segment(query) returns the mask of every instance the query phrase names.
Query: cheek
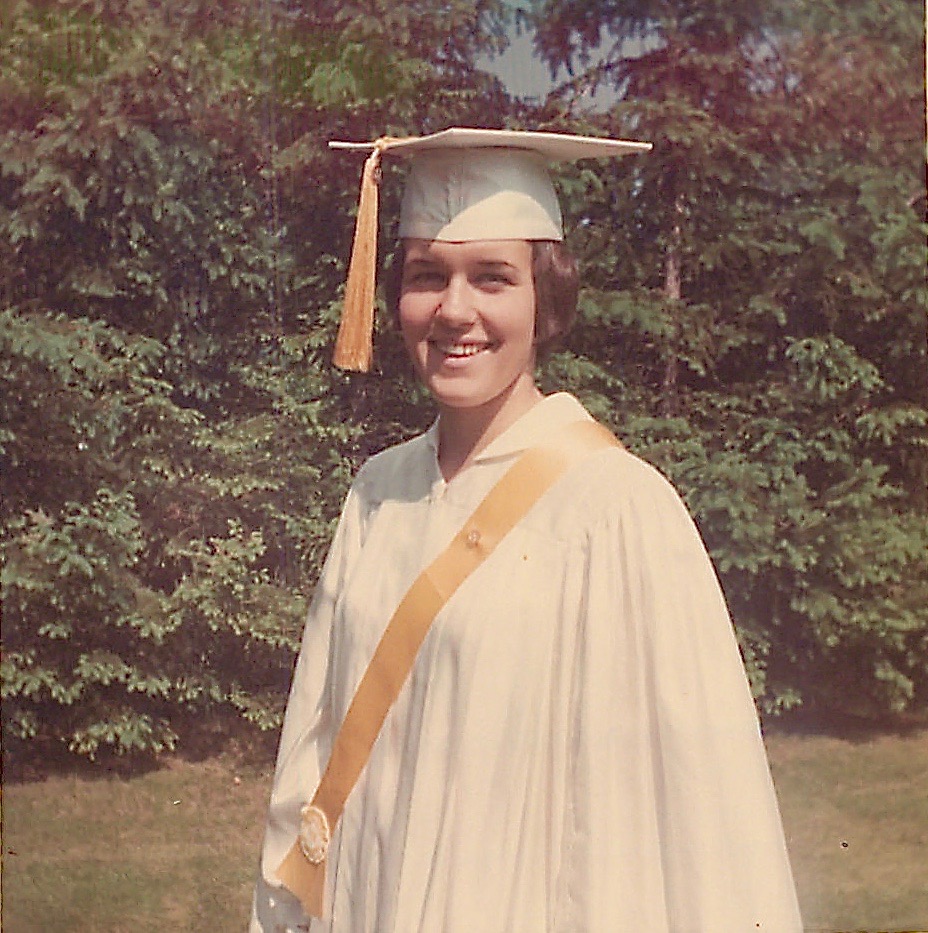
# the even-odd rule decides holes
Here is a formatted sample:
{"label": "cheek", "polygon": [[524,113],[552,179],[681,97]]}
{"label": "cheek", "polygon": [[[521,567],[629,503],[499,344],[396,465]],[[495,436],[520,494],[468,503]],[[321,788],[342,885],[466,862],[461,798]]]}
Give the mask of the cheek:
{"label": "cheek", "polygon": [[400,298],[397,314],[398,321],[403,338],[407,346],[411,347],[416,343],[424,339],[428,331],[431,316],[423,305],[423,301],[408,296]]}
{"label": "cheek", "polygon": [[508,335],[511,340],[520,343],[534,343],[536,336],[536,329],[538,325],[536,305],[533,294],[512,308],[507,318]]}

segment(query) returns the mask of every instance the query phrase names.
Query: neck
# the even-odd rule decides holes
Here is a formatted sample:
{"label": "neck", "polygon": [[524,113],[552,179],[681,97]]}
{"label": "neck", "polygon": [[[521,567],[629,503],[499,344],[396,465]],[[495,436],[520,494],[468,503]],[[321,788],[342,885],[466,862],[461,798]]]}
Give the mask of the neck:
{"label": "neck", "polygon": [[505,393],[480,406],[467,408],[440,406],[438,463],[444,478],[449,481],[471,462],[483,450],[539,401],[544,396],[529,377],[519,377]]}

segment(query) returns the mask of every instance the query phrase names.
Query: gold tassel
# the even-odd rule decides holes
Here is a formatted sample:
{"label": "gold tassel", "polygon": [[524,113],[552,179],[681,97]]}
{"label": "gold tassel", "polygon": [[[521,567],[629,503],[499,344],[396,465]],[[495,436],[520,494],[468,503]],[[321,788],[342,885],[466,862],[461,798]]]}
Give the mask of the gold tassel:
{"label": "gold tassel", "polygon": [[342,314],[333,357],[334,364],[339,368],[361,372],[369,372],[372,363],[375,285],[377,256],[379,183],[381,153],[390,140],[384,137],[374,142],[374,149],[364,165],[352,250],[345,290]]}

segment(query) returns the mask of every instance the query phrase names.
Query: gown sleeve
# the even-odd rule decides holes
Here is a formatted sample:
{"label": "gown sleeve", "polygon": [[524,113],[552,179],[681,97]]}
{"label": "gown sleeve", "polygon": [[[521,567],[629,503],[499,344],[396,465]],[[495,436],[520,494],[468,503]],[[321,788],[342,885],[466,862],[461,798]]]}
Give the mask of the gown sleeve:
{"label": "gown sleeve", "polygon": [[572,675],[568,789],[555,915],[557,931],[666,931],[676,933],[762,931],[789,933],[802,929],[779,813],[751,694],[722,593],[696,527],[673,488],[654,469],[623,453],[617,484],[606,507],[600,509],[588,542],[584,603],[580,611]]}
{"label": "gown sleeve", "polygon": [[275,873],[298,835],[301,808],[318,783],[321,773],[320,739],[327,740],[330,723],[326,686],[332,625],[336,604],[353,557],[359,549],[362,529],[362,508],[358,494],[353,490],[347,497],[336,532],[313,596],[294,673],[282,730],[261,857],[260,870],[254,893],[249,933],[285,933],[308,930],[308,920],[298,900],[276,880]]}

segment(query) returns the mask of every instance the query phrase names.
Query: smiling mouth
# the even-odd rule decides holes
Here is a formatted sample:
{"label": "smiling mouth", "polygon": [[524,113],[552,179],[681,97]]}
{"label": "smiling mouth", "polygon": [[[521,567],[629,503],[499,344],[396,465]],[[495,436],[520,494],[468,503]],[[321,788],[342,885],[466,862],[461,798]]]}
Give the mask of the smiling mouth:
{"label": "smiling mouth", "polygon": [[483,351],[491,348],[492,344],[483,342],[479,343],[461,343],[448,344],[433,342],[432,346],[440,352],[444,356],[452,358],[461,359],[474,356]]}

